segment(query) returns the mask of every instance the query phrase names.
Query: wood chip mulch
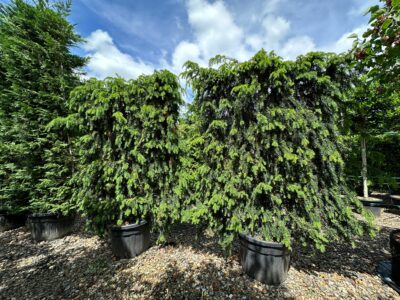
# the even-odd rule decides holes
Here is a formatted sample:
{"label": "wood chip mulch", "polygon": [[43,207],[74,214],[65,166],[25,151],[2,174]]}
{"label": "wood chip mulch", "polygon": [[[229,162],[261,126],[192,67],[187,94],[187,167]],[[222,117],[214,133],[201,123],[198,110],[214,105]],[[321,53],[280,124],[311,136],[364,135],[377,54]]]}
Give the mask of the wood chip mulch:
{"label": "wood chip mulch", "polygon": [[0,233],[0,299],[245,299],[400,299],[399,294],[387,285],[377,276],[376,267],[379,261],[390,259],[389,244],[389,235],[391,230],[400,228],[400,213],[395,211],[386,211],[376,220],[381,230],[375,239],[363,238],[356,241],[357,248],[353,249],[349,244],[340,243],[329,246],[325,253],[316,253],[304,248],[294,249],[287,281],[279,287],[269,287],[251,279],[242,272],[235,243],[233,255],[229,257],[224,256],[215,238],[208,234],[202,234],[196,239],[198,229],[185,225],[176,226],[171,235],[171,243],[163,247],[154,245],[147,251],[135,258],[127,260],[117,260],[112,256],[109,245],[104,240],[79,230],[64,238],[49,242],[33,243],[27,228],[22,228]]}

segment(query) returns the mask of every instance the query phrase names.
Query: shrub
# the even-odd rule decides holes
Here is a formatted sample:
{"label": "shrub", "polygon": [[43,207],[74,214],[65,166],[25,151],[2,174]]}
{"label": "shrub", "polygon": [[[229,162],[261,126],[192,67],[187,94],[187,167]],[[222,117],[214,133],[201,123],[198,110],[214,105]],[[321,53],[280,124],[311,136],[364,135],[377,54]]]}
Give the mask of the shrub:
{"label": "shrub", "polygon": [[[195,162],[183,166],[179,187],[183,196],[182,220],[186,222],[206,224],[221,235],[221,244],[228,249],[236,232],[245,232],[266,240],[280,242],[290,248],[293,237],[304,244],[309,242],[322,252],[328,242],[342,238],[351,241],[353,236],[367,232],[373,233],[370,215],[364,212],[360,203],[355,197],[349,195],[343,179],[343,163],[336,124],[339,120],[338,111],[348,79],[348,69],[343,58],[332,54],[314,53],[300,57],[294,62],[284,61],[277,56],[260,51],[250,60],[242,63],[219,56],[209,62],[219,66],[203,68],[192,62],[186,63],[186,70],[183,75],[190,83],[195,93],[195,98],[191,108],[195,129],[186,142],[186,147],[195,150],[187,159]],[[353,214],[352,206],[366,217],[367,223],[358,221]]]}
{"label": "shrub", "polygon": [[102,235],[109,225],[133,223],[143,219],[153,218],[153,223],[160,231],[162,240],[164,230],[171,221],[178,218],[178,205],[172,191],[175,178],[179,152],[177,130],[177,123],[181,101],[179,84],[175,76],[167,71],[159,71],[150,76],[141,76],[136,80],[125,81],[121,78],[108,78],[104,80],[91,79],[73,91],[70,101],[71,110],[75,112],[62,121],[77,125],[82,134],[77,141],[79,152],[79,169],[74,176],[73,182],[78,186],[73,196],[88,219],[90,227]]}

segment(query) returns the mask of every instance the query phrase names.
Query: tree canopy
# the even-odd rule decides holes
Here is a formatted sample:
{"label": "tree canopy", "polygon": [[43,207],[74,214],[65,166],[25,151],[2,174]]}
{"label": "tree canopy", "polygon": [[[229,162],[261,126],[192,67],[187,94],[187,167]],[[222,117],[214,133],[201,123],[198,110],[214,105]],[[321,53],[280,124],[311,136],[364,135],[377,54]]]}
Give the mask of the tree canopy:
{"label": "tree canopy", "polygon": [[125,81],[121,78],[108,78],[104,80],[90,79],[85,84],[78,87],[72,92],[69,104],[72,113],[67,117],[54,121],[65,126],[74,127],[79,131],[77,146],[79,150],[79,167],[73,178],[76,187],[73,198],[87,217],[92,228],[101,234],[111,225],[121,225],[145,219],[153,221],[153,225],[160,231],[162,240],[164,231],[170,222],[179,218],[178,207],[173,191],[179,157],[177,127],[179,107],[182,102],[179,85],[175,75],[167,71],[159,71],[149,76],[141,76],[136,80]]}
{"label": "tree canopy", "polygon": [[368,30],[364,33],[361,39],[357,39],[355,43],[354,52],[355,57],[358,62],[359,67],[367,70],[369,79],[378,81],[382,84],[390,91],[398,91],[398,87],[400,83],[400,0],[381,0],[381,4],[372,6],[367,10],[370,15],[369,26]]}
{"label": "tree canopy", "polygon": [[6,209],[16,211],[28,209],[28,200],[33,210],[39,211],[58,210],[65,199],[62,189],[66,174],[71,171],[65,166],[61,156],[55,161],[51,149],[67,148],[65,136],[60,136],[46,128],[51,119],[67,114],[66,102],[70,91],[80,82],[79,69],[86,63],[85,59],[71,53],[71,48],[82,40],[74,31],[74,27],[66,19],[70,11],[70,4],[61,2],[50,5],[48,1],[40,0],[32,4],[19,0],[14,0],[7,4],[0,4],[0,131],[0,204]]}
{"label": "tree canopy", "polygon": [[352,210],[353,206],[369,220],[369,216],[363,211],[361,203],[349,194],[343,178],[343,163],[338,136],[339,106],[351,81],[345,57],[317,52],[298,57],[296,61],[284,61],[276,55],[260,51],[250,60],[242,63],[219,56],[209,62],[216,67],[203,68],[192,62],[186,63],[185,77],[190,83],[195,93],[195,98],[192,106],[193,122],[193,133],[187,142],[187,148],[195,152],[188,159],[198,163],[183,162],[183,172],[180,187],[187,192],[183,197],[182,219],[186,221],[205,224],[222,235],[222,245],[229,246],[236,232],[248,232],[263,239],[281,242],[289,248],[294,237],[304,243],[310,242],[322,251],[328,242],[341,238],[349,240],[355,235],[371,232],[368,223],[359,222],[354,216]]}

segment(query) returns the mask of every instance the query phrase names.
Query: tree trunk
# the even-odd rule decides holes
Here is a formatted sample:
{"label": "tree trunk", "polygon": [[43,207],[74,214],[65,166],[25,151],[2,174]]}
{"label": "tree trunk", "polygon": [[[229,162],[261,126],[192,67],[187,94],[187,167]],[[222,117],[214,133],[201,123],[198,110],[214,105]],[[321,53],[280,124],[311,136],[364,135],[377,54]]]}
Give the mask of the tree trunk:
{"label": "tree trunk", "polygon": [[367,162],[366,145],[366,141],[365,137],[361,137],[361,146],[362,164],[362,172],[361,172],[363,183],[363,196],[364,198],[368,198],[368,193],[367,174]]}

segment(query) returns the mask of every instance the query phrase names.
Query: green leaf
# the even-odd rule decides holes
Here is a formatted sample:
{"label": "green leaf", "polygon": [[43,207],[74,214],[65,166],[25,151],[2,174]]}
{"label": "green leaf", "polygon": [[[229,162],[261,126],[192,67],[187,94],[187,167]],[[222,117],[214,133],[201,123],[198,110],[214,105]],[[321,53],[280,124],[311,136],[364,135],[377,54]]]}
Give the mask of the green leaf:
{"label": "green leaf", "polygon": [[353,33],[349,35],[348,38],[351,39],[357,39],[358,37],[359,36],[355,33]]}
{"label": "green leaf", "polygon": [[381,26],[382,30],[386,30],[392,23],[392,20],[390,19],[386,19],[382,25]]}

